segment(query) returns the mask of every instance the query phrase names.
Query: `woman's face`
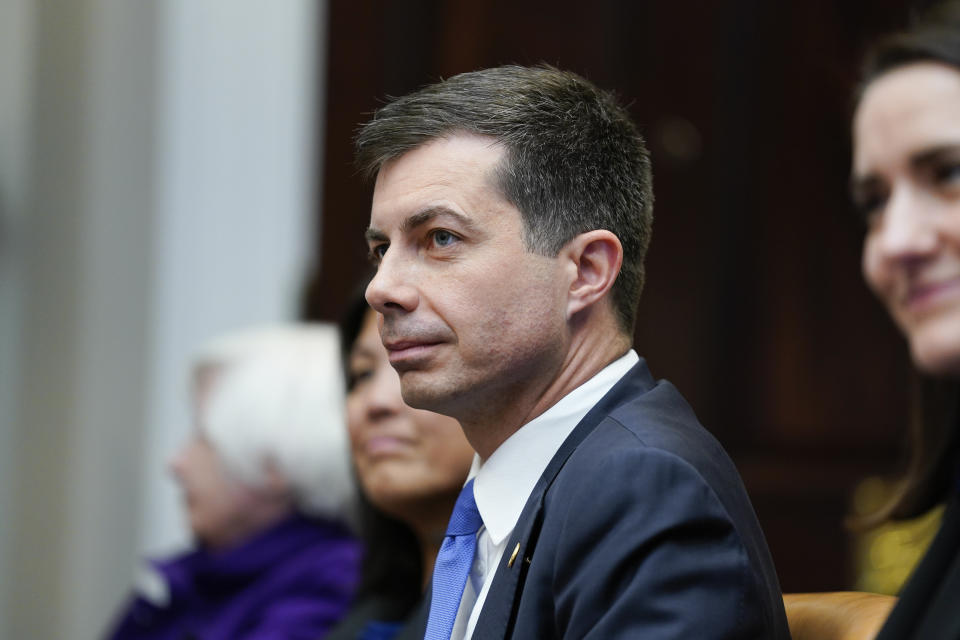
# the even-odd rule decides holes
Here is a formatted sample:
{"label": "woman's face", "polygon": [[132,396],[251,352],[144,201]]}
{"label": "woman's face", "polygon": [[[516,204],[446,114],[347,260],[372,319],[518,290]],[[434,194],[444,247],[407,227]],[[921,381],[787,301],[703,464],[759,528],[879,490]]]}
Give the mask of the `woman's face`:
{"label": "woman's face", "polygon": [[[241,543],[293,511],[293,499],[287,483],[282,474],[271,465],[265,466],[262,486],[253,486],[239,481],[231,474],[209,439],[198,427],[169,460],[168,467],[180,487],[189,526],[196,541],[209,548],[222,549]],[[201,372],[194,382],[194,410],[197,422],[201,424],[207,396],[216,380],[214,371]]]}
{"label": "woman's face", "polygon": [[434,506],[443,511],[444,527],[453,503],[463,485],[474,455],[457,420],[431,412],[409,408],[402,400],[398,375],[389,363],[386,349],[382,345],[377,326],[377,315],[370,310],[366,315],[362,329],[352,347],[349,359],[350,388],[347,398],[347,414],[352,454],[362,487],[373,504],[385,512],[408,522],[433,510]]}
{"label": "woman's face", "polygon": [[181,446],[169,463],[170,469],[181,488],[189,526],[196,540],[210,548],[225,548],[241,541],[259,529],[254,517],[261,510],[260,501],[267,499],[257,491],[235,481],[224,467],[214,448],[204,436],[197,432]]}
{"label": "woman's face", "polygon": [[908,340],[915,365],[928,374],[960,374],[960,70],[940,63],[922,62],[893,69],[869,83],[854,118],[853,197],[866,216],[867,228],[861,267],[867,282],[886,307]]}

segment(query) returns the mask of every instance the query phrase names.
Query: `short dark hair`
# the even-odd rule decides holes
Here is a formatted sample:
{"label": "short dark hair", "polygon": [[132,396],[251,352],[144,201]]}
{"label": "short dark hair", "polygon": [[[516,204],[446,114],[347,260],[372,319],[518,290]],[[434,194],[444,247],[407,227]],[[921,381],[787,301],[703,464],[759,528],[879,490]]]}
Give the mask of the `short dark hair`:
{"label": "short dark hair", "polygon": [[637,306],[644,280],[644,259],[652,231],[652,183],[649,154],[640,133],[616,98],[575,74],[548,66],[526,67],[509,65],[457,75],[386,103],[360,130],[356,139],[357,162],[371,177],[388,162],[430,141],[460,132],[492,137],[506,149],[504,160],[496,169],[495,181],[503,196],[521,212],[527,249],[545,255],[555,255],[576,235],[596,229],[607,229],[616,235],[624,248],[623,265],[611,293],[621,329],[632,334]]}

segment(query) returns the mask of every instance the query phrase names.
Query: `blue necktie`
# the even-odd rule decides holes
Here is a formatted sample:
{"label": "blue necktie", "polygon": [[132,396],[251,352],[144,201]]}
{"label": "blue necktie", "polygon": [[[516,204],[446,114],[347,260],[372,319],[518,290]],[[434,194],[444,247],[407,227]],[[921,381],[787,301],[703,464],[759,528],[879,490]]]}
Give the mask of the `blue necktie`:
{"label": "blue necktie", "polygon": [[433,573],[431,605],[424,640],[446,640],[450,638],[468,575],[472,565],[476,547],[476,534],[483,522],[477,508],[473,493],[473,480],[471,479],[464,487],[459,496],[450,519],[446,534],[437,557]]}

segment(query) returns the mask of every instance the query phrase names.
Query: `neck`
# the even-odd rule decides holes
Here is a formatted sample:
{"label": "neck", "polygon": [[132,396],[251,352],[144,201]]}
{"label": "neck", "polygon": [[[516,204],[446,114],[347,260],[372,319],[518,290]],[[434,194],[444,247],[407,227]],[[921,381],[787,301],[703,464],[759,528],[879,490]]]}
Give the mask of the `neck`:
{"label": "neck", "polygon": [[553,367],[539,376],[529,376],[521,387],[497,391],[497,396],[509,400],[501,404],[489,402],[490,398],[484,398],[485,404],[472,411],[466,411],[455,417],[460,421],[468,441],[484,461],[507,439],[524,425],[543,413],[572,391],[594,376],[608,365],[626,353],[631,346],[629,337],[618,331],[594,331],[581,331],[574,335],[562,359]]}
{"label": "neck", "polygon": [[231,529],[219,532],[217,536],[212,536],[202,539],[202,543],[208,549],[215,552],[225,552],[241,545],[294,514],[294,508],[289,508],[265,510],[251,510],[244,519],[236,522]]}

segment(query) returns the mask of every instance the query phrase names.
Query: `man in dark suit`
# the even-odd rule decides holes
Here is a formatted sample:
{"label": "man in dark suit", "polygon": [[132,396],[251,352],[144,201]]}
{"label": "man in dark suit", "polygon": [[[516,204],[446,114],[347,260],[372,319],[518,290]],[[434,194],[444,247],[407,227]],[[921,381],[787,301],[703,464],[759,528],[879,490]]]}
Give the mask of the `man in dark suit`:
{"label": "man in dark suit", "polygon": [[381,334],[408,404],[457,417],[478,455],[436,561],[426,631],[427,638],[747,638],[789,638],[778,584],[766,544],[735,468],[672,385],[655,381],[630,345],[653,214],[649,157],[637,129],[614,99],[580,77],[548,67],[527,68],[510,66],[459,75],[386,104],[357,135],[358,160],[376,179],[367,241],[378,271],[367,290],[367,300],[383,316]]}

